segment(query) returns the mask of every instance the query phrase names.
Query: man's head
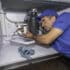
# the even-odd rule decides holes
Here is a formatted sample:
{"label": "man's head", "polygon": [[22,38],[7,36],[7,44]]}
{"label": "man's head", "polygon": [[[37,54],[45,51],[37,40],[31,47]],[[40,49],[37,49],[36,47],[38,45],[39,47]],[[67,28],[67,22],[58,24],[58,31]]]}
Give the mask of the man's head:
{"label": "man's head", "polygon": [[58,16],[55,10],[50,9],[46,9],[48,10],[43,11],[39,17],[39,19],[42,21],[40,21],[43,28],[47,30],[50,30],[52,28],[53,24],[56,20],[57,15]]}

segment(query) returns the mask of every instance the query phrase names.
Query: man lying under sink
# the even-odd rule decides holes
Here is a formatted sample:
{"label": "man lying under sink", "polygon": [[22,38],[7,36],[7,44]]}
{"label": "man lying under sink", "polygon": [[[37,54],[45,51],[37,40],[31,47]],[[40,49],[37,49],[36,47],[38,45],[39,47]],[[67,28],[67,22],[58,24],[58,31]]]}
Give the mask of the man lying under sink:
{"label": "man lying under sink", "polygon": [[46,34],[38,35],[34,35],[30,32],[29,31],[25,34],[24,35],[25,37],[34,39],[37,43],[41,44],[45,44],[46,45],[51,44],[53,48],[59,52],[61,54],[62,54],[66,61],[66,58],[68,62],[67,63],[69,66],[70,64],[70,42],[69,44],[70,40],[70,36],[69,38],[70,34],[70,13],[63,13],[60,15],[57,14],[55,10],[51,9],[48,9],[44,11],[40,14],[42,15],[40,15],[36,18],[40,20],[41,27],[42,26],[45,30],[50,31]]}

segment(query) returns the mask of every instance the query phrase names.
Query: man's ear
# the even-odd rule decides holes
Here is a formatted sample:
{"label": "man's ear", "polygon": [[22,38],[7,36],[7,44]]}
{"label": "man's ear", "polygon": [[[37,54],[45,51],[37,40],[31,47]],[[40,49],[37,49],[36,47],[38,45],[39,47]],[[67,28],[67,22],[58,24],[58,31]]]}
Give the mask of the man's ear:
{"label": "man's ear", "polygon": [[51,21],[53,24],[56,20],[56,17],[54,16],[51,17]]}

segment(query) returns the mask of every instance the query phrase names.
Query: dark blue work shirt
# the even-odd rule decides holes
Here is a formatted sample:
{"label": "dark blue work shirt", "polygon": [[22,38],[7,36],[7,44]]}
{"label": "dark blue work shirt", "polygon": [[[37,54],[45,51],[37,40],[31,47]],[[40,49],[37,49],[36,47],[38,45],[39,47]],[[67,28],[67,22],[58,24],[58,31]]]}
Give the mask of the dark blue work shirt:
{"label": "dark blue work shirt", "polygon": [[70,13],[64,13],[60,15],[57,19],[53,26],[54,28],[58,28],[62,30],[63,32],[63,34],[58,37],[54,42],[52,45],[52,47],[56,49],[57,51],[70,58]]}

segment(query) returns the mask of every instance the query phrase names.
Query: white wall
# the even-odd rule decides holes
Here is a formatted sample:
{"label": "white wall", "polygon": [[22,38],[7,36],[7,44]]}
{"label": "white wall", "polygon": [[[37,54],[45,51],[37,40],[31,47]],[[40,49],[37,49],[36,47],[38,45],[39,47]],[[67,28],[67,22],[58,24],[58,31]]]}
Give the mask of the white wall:
{"label": "white wall", "polygon": [[70,14],[70,8],[66,8],[68,9],[65,9],[61,11],[58,12],[58,14],[62,14],[64,12],[69,12]]}
{"label": "white wall", "polygon": [[[65,2],[70,3],[70,0],[50,0],[52,1],[61,2]],[[48,0],[46,0],[46,1],[47,1]]]}

